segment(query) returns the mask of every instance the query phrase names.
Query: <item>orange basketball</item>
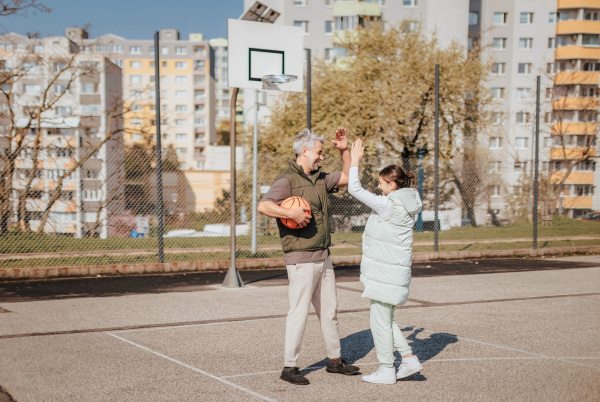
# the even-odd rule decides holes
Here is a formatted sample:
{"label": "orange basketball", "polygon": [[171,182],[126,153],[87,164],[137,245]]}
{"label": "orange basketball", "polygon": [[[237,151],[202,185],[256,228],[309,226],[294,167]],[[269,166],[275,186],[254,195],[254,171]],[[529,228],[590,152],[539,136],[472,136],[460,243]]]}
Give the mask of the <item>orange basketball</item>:
{"label": "orange basketball", "polygon": [[[280,205],[281,207],[289,209],[304,207],[310,209],[304,212],[309,216],[311,215],[311,211],[309,203],[301,197],[296,196],[292,196],[284,200]],[[293,219],[280,218],[281,222],[287,227],[291,229],[297,229],[298,227],[297,223]]]}

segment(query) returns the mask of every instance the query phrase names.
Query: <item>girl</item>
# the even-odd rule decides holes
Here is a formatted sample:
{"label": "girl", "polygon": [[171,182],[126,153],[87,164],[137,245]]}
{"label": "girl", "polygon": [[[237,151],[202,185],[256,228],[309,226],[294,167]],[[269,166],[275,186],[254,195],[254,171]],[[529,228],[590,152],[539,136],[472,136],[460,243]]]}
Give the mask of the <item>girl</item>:
{"label": "girl", "polygon": [[[371,300],[370,315],[371,329],[377,356],[381,365],[376,372],[362,377],[363,381],[381,384],[394,384],[397,379],[405,378],[418,372],[423,368],[418,359],[412,352],[394,319],[394,311],[397,305],[403,305],[408,297],[411,275],[413,228],[415,217],[422,209],[422,204],[418,193],[415,189],[409,188],[414,176],[397,165],[389,165],[380,172],[378,187],[383,195],[378,196],[362,188],[358,174],[359,161],[365,155],[361,139],[357,139],[352,146],[348,191],[353,196],[373,210],[368,220],[363,236],[363,251],[360,280],[365,286],[362,296]],[[398,350],[402,357],[402,362],[396,374],[394,367],[393,347]]]}

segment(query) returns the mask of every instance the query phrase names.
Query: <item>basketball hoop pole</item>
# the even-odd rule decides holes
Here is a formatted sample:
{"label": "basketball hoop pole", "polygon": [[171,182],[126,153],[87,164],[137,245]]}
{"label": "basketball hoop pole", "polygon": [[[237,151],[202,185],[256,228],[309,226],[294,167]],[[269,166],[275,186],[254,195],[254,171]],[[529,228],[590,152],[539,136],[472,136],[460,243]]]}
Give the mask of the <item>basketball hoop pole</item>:
{"label": "basketball hoop pole", "polygon": [[224,279],[223,286],[228,287],[242,287],[243,283],[236,267],[236,186],[236,112],[236,105],[239,88],[232,88],[230,108],[230,159],[231,163],[230,180],[230,250],[231,260],[229,269]]}

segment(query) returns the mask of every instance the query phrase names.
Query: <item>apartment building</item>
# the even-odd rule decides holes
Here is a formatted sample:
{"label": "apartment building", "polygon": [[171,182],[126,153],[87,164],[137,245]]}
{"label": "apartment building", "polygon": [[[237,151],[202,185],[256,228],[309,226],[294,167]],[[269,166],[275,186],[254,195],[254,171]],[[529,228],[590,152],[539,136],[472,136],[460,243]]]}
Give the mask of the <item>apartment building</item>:
{"label": "apartment building", "polygon": [[97,236],[103,238],[115,235],[117,230],[115,221],[123,211],[123,159],[121,106],[122,92],[121,69],[103,56],[79,54],[79,45],[66,37],[29,38],[12,33],[0,36],[0,76],[3,84],[0,96],[0,151],[5,157],[0,162],[4,180],[3,189],[9,197],[8,204],[2,204],[2,214],[7,213],[8,225],[21,225],[21,229],[36,231],[43,225],[43,232],[78,237]]}
{"label": "apartment building", "polygon": [[[182,170],[203,170],[206,159],[206,146],[216,142],[215,115],[215,73],[214,52],[202,34],[194,33],[190,34],[188,40],[182,40],[177,29],[163,29],[159,31],[160,51],[160,85],[161,141],[163,148],[173,147],[175,151]],[[155,140],[156,128],[155,57],[154,40],[133,40],[110,34],[91,39],[81,28],[67,28],[67,37],[82,44],[82,53],[87,54],[99,54],[105,56],[121,67],[123,72],[123,97],[127,112],[125,118],[125,144],[129,146],[136,144],[152,144]]]}
{"label": "apartment building", "polygon": [[597,157],[599,77],[600,71],[600,0],[558,0],[556,12],[556,42],[562,45],[554,51],[555,63],[554,89],[552,97],[552,135],[553,139],[550,151],[550,163],[553,170],[552,181],[559,182],[567,173],[567,168],[577,160],[586,159],[576,165],[565,181],[558,207],[572,217],[580,217],[592,210],[600,210],[600,196],[598,192],[600,181],[600,175],[595,158]]}

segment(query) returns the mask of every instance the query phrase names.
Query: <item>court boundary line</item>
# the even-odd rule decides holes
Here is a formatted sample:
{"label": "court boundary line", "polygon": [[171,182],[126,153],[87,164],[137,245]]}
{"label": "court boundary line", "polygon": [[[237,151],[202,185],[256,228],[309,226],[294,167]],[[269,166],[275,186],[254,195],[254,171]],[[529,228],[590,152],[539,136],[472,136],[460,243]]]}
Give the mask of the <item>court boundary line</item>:
{"label": "court boundary line", "polygon": [[275,400],[243,387],[226,380],[208,372],[180,361],[171,357],[129,340],[110,332],[105,332],[105,334],[127,343],[150,353],[154,355],[165,359],[181,366],[189,369],[203,375],[216,380],[239,390],[250,394],[260,399],[267,401],[275,401]]}

